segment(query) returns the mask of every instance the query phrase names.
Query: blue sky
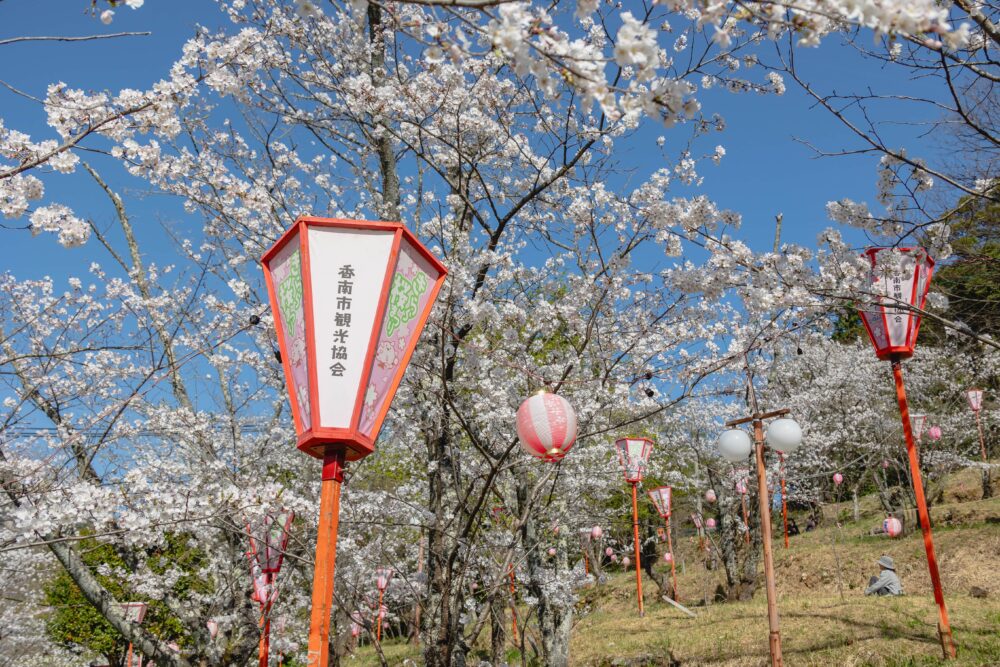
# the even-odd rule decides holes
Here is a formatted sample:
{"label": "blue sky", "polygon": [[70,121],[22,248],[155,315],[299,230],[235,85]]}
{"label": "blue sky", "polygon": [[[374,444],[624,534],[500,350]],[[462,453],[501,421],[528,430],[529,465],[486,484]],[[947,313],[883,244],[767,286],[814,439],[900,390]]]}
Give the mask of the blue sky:
{"label": "blue sky", "polygon": [[[783,240],[813,246],[817,232],[830,225],[825,212],[827,201],[844,197],[875,204],[874,190],[876,157],[818,158],[796,136],[831,150],[858,146],[849,134],[823,110],[810,108],[812,102],[790,82],[785,96],[730,93],[717,88],[700,94],[704,112],[724,115],[728,129],[703,139],[698,146],[706,153],[718,142],[728,151],[720,167],[706,163],[701,171],[706,183],[699,189],[721,205],[744,214],[744,228],[738,235],[758,250],[771,247],[775,213],[784,213]],[[151,31],[153,35],[73,44],[25,43],[2,46],[3,81],[30,94],[43,98],[47,83],[62,80],[73,87],[114,90],[125,87],[143,88],[162,77],[197,24],[220,26],[221,18],[213,0],[148,0],[138,12],[120,6],[113,24],[107,27],[86,11],[89,2],[75,0],[41,3],[36,0],[3,0],[0,4],[0,38],[24,35],[84,35],[125,31]],[[899,70],[864,61],[850,48],[838,44],[836,36],[821,47],[799,52],[799,65],[829,89],[845,92],[869,85],[876,89],[915,93],[922,84],[900,78]],[[32,239],[27,231],[1,231],[4,266],[22,278],[83,273],[97,249],[64,250],[52,238]],[[632,162],[640,174],[667,164],[662,155],[674,156],[671,143],[686,138],[686,131],[665,130],[652,120],[620,151],[619,160]],[[88,203],[78,209],[110,222],[114,211],[85,174],[70,178],[48,179],[48,199]],[[6,126],[27,131],[34,137],[52,137],[38,104],[0,90]],[[130,206],[145,235],[164,235],[156,220],[184,218],[178,202],[159,197],[147,197]],[[920,129],[901,124],[886,129],[892,141],[909,143]],[[667,151],[655,149],[655,138],[661,134],[667,137]],[[866,241],[858,234],[848,235],[859,247]],[[924,145],[929,152],[939,147]]]}

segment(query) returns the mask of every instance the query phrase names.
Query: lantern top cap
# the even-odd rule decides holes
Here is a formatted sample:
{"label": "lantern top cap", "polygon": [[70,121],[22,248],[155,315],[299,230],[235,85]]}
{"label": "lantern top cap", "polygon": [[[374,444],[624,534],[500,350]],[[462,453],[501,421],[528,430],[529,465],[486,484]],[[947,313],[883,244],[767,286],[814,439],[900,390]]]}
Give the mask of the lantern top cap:
{"label": "lantern top cap", "polygon": [[933,258],[924,247],[899,247],[878,246],[865,249],[863,254],[869,257],[873,264],[877,254],[883,251],[889,251],[896,250],[903,254],[910,254],[924,260],[932,265],[935,263]]}
{"label": "lantern top cap", "polygon": [[646,437],[638,436],[627,436],[625,437],[617,438],[615,442],[618,443],[628,441],[642,441],[650,443],[655,443],[652,439]]}
{"label": "lantern top cap", "polygon": [[401,222],[395,221],[374,221],[316,217],[312,216],[300,216],[278,239],[263,255],[261,261],[266,264],[275,256],[286,243],[304,228],[309,227],[336,227],[349,229],[383,231],[394,231],[401,230],[402,234],[416,251],[438,271],[445,276],[448,272],[447,268],[432,254],[427,250],[412,231]]}

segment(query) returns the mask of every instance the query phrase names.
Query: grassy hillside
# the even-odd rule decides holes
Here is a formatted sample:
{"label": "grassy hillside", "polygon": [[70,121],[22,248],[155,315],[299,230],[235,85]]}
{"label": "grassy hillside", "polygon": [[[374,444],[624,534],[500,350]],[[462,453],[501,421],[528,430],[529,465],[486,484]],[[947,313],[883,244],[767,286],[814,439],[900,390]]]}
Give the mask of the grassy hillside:
{"label": "grassy hillside", "polygon": [[[919,531],[894,539],[868,534],[882,516],[873,498],[864,498],[860,522],[842,521],[851,514],[849,503],[827,508],[827,516],[843,518],[839,528],[830,520],[814,531],[793,538],[787,551],[779,538],[774,543],[785,664],[792,666],[866,665],[894,667],[944,664],[936,633],[937,614]],[[656,584],[646,580],[646,616],[637,616],[633,573],[614,573],[606,584],[584,589],[570,648],[573,666],[709,665],[723,667],[768,665],[768,629],[763,589],[751,602],[705,604],[725,575],[699,564],[693,540],[684,539],[677,546],[680,600],[698,615],[690,619],[667,604],[655,602]],[[978,484],[978,473],[958,475],[943,497],[946,502],[933,508],[935,544],[949,613],[959,651],[958,666],[1000,665],[1000,500],[948,502],[978,496],[964,493],[964,487]],[[893,556],[907,596],[890,599],[865,598],[862,592],[869,576],[877,573],[876,559],[884,553]],[[388,664],[399,665],[407,656],[420,664],[416,647],[388,643],[385,648]],[[350,665],[379,665],[370,647],[361,647]],[[973,585],[989,592],[986,600],[969,596]]]}

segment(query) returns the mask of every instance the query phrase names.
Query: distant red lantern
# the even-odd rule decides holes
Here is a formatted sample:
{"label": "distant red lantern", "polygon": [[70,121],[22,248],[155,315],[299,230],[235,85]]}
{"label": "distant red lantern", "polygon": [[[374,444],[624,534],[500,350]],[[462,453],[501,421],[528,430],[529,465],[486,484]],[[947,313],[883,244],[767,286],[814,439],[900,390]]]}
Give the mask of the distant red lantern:
{"label": "distant red lantern", "polygon": [[735,489],[739,494],[744,495],[748,495],[748,490],[747,486],[745,482],[740,480],[735,483]]}
{"label": "distant red lantern", "polygon": [[615,446],[618,454],[619,462],[624,474],[627,483],[635,484],[642,481],[653,445],[653,441],[647,438],[624,438],[616,441]]}
{"label": "distant red lantern", "polygon": [[590,533],[591,539],[596,540],[600,539],[603,535],[603,531],[601,527],[597,525],[592,527]]}
{"label": "distant red lantern", "polygon": [[548,552],[548,556],[553,557],[556,555],[557,551],[555,548],[549,548],[547,554]]}
{"label": "distant red lantern", "polygon": [[896,537],[900,535],[902,531],[902,525],[899,519],[892,517],[884,519],[883,526],[883,532],[891,537]]}
{"label": "distant red lantern", "polygon": [[983,389],[973,388],[966,391],[967,400],[971,410],[974,412],[978,412],[982,409],[983,395]]}
{"label": "distant red lantern", "polygon": [[631,561],[630,561],[629,557],[625,556],[621,559],[622,565],[625,569],[626,568],[628,567]]}
{"label": "distant red lantern", "polygon": [[379,615],[377,620],[376,635],[377,642],[381,640],[381,630],[382,620],[385,614],[385,606],[383,606],[384,595],[392,578],[393,572],[392,568],[378,568],[376,571],[375,581],[377,590],[379,591],[378,603],[379,607]]}
{"label": "distant red lantern", "polygon": [[672,555],[669,551],[665,553],[663,557],[664,561],[668,563],[672,563],[673,561],[673,557]]}
{"label": "distant red lantern", "polygon": [[611,558],[614,554],[613,548],[609,546],[605,550],[605,555]]}
{"label": "distant red lantern", "polygon": [[671,514],[671,502],[672,488],[669,486],[661,486],[646,492],[661,518],[667,519]]}
{"label": "distant red lantern", "polygon": [[210,620],[205,623],[209,632],[210,638],[214,640],[218,636],[219,626],[217,622],[213,620]]}
{"label": "distant red lantern", "polygon": [[716,502],[717,498],[715,491],[711,489],[706,491],[705,496],[705,501],[711,504]]}
{"label": "distant red lantern", "polygon": [[264,517],[262,522],[256,526],[248,522],[247,526],[252,554],[259,566],[262,573],[270,575],[276,574],[280,571],[288,542],[290,529],[295,516],[293,511],[283,510],[275,516],[269,514]]}
{"label": "distant red lantern", "polygon": [[844,479],[842,474],[838,472],[833,475],[833,480],[834,484],[838,486],[842,483]]}
{"label": "distant red lantern", "polygon": [[706,529],[709,530],[714,530],[716,527],[716,520],[713,518],[708,518],[705,522]]}
{"label": "distant red lantern", "polygon": [[618,557],[616,554],[612,553],[609,557],[611,561],[612,562],[616,562],[618,561]]}
{"label": "distant red lantern", "polygon": [[[904,359],[913,355],[921,319],[910,307],[923,308],[933,272],[934,262],[922,248],[870,248],[865,253],[872,267],[871,280],[876,297],[874,301],[859,308],[859,314],[874,346],[879,359]],[[880,267],[883,258],[895,253],[901,254],[899,270],[895,276]]]}
{"label": "distant red lantern", "polygon": [[522,402],[517,412],[517,432],[520,443],[525,452],[536,458],[550,462],[560,461],[575,443],[577,432],[577,417],[570,403],[561,396],[543,391]]}
{"label": "distant red lantern", "polygon": [[361,630],[361,625],[356,622],[352,621],[350,627],[350,632],[352,637],[355,638],[359,637]]}
{"label": "distant red lantern", "polygon": [[914,435],[918,441],[920,441],[926,425],[927,419],[927,414],[914,413],[911,417]]}

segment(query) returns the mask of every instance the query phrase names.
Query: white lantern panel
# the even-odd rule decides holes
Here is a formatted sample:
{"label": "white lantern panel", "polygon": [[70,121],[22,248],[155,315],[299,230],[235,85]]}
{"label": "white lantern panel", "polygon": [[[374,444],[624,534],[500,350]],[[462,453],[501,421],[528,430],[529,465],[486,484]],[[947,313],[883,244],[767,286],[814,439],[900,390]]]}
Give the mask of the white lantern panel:
{"label": "white lantern panel", "polygon": [[981,410],[983,395],[983,390],[979,389],[971,389],[967,391],[967,399],[971,409],[972,410],[977,412]]}
{"label": "white lantern panel", "polygon": [[385,314],[375,351],[369,383],[365,393],[358,429],[374,440],[378,433],[373,431],[381,425],[384,408],[395,389],[393,381],[402,365],[406,351],[412,338],[418,334],[420,316],[424,311],[440,273],[404,238],[401,244],[399,257],[392,280]]}
{"label": "white lantern panel", "polygon": [[325,428],[350,428],[356,399],[365,369],[365,365],[393,243],[394,230],[364,230],[329,227],[309,227],[308,234],[310,258],[323,258],[323,261],[311,261],[310,272],[316,353],[317,360],[317,382],[320,425]]}
{"label": "white lantern panel", "polygon": [[311,429],[311,410],[309,397],[308,364],[307,358],[301,259],[299,237],[296,233],[281,249],[269,263],[276,298],[278,306],[279,322],[284,339],[287,359],[284,360],[291,372],[295,404],[303,431]]}
{"label": "white lantern panel", "polygon": [[883,286],[888,297],[885,302],[885,313],[890,345],[894,347],[908,345],[908,334],[912,314],[900,305],[911,304],[913,300],[913,293],[915,272],[912,258],[905,256],[901,260],[904,268],[902,275],[887,275],[882,278]]}

